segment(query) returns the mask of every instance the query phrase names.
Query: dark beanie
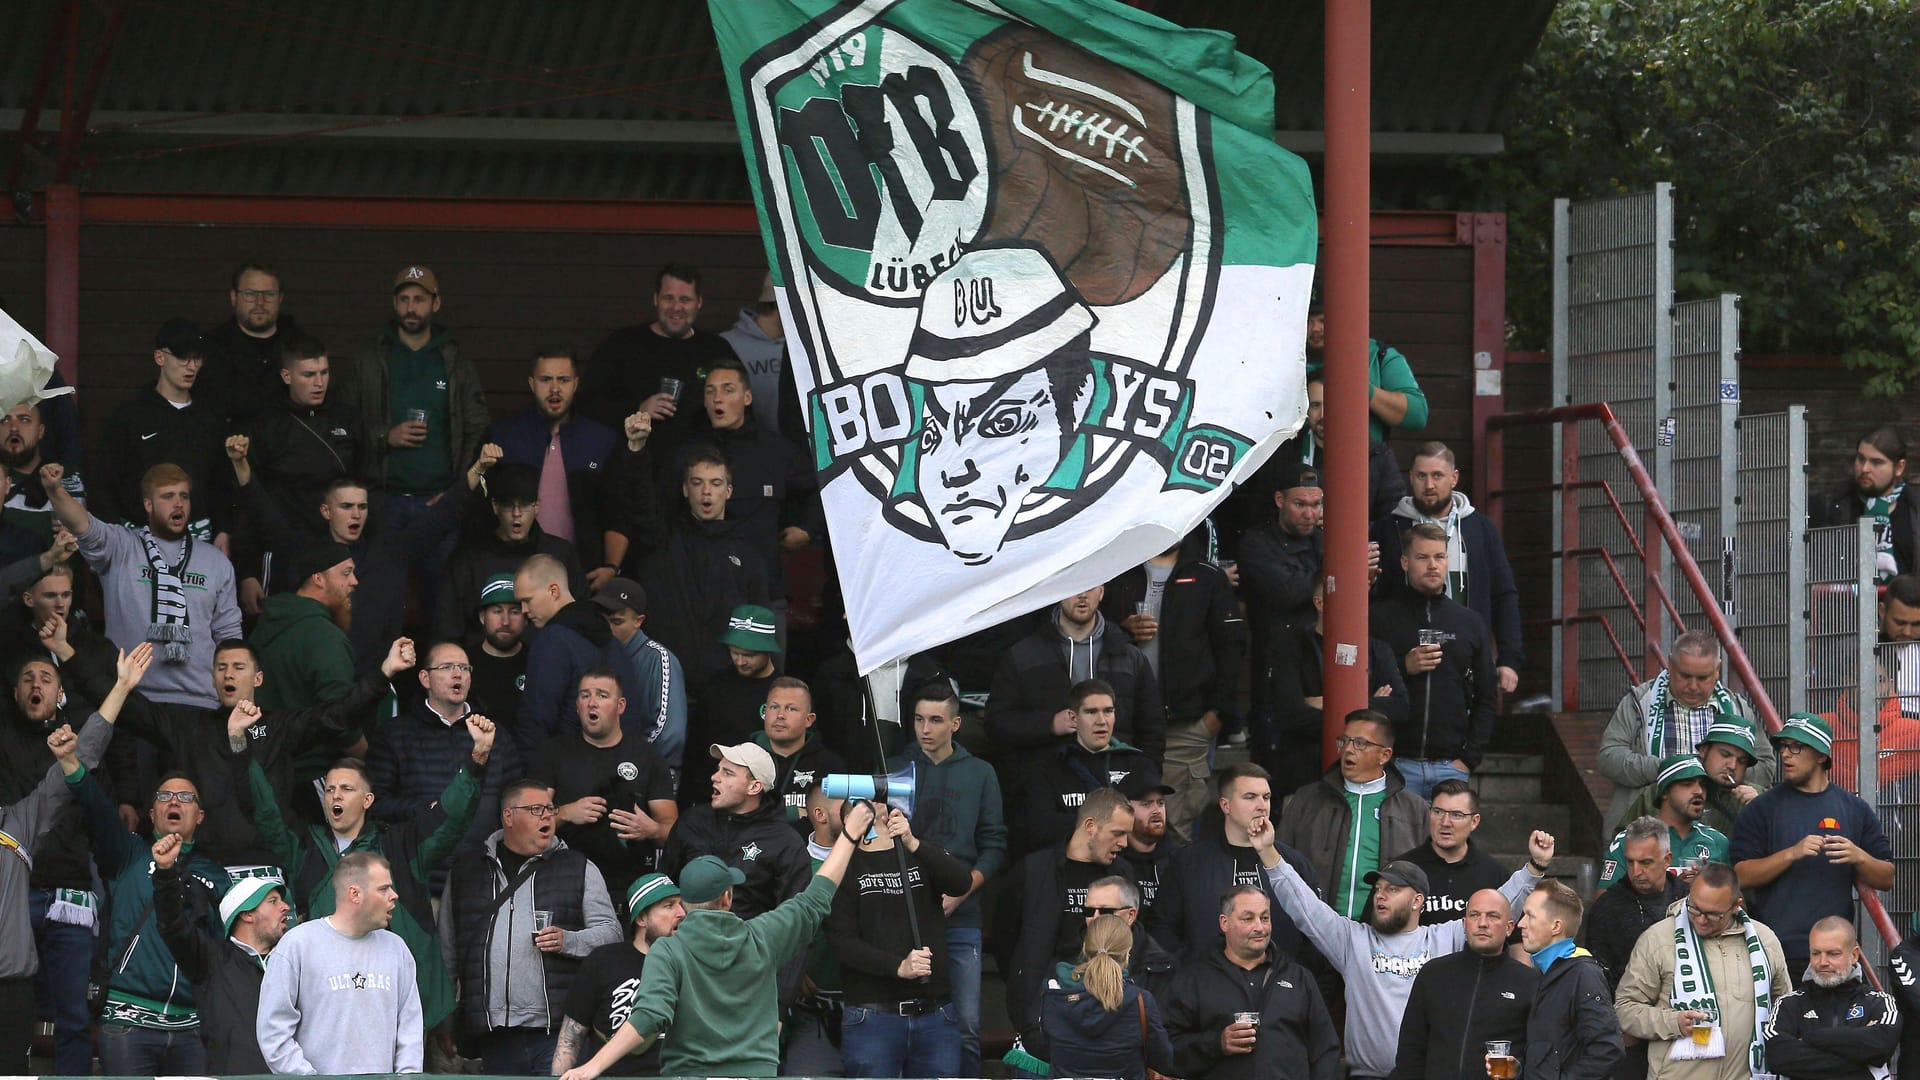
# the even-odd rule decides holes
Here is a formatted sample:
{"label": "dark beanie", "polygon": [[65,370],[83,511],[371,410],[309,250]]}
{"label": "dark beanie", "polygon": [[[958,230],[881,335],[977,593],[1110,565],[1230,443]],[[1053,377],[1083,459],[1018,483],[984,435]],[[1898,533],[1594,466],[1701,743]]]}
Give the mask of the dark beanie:
{"label": "dark beanie", "polygon": [[345,544],[332,541],[316,541],[306,545],[297,551],[292,560],[293,578],[297,587],[313,575],[322,573],[343,562],[353,559],[351,551]]}

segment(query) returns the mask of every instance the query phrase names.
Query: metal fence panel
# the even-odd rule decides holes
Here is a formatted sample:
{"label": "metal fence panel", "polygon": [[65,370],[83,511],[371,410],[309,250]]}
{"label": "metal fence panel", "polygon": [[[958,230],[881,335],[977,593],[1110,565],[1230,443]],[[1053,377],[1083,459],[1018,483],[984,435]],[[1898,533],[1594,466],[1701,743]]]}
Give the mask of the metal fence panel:
{"label": "metal fence panel", "polygon": [[1861,729],[1857,711],[1863,682],[1871,689],[1871,656],[1863,662],[1863,639],[1870,647],[1875,631],[1871,558],[1861,560],[1863,530],[1856,523],[1807,530],[1806,638],[1809,646],[1806,711],[1824,716],[1835,729],[1834,780],[1848,790],[1859,791],[1862,777],[1859,764]]}
{"label": "metal fence panel", "polygon": [[[1663,491],[1671,489],[1672,275],[1672,185],[1660,184],[1651,192],[1573,204],[1556,202],[1554,386],[1561,404],[1608,401]],[[1647,572],[1604,490],[1586,489],[1561,494],[1577,500],[1579,536],[1576,547],[1609,551],[1627,596],[1603,559],[1583,556],[1579,564],[1579,615],[1593,619],[1562,631],[1578,635],[1578,687],[1583,706],[1616,701],[1632,683],[1635,675],[1623,670],[1613,644],[1616,639],[1633,664],[1646,666],[1647,643],[1633,612],[1645,602]],[[1635,534],[1644,528],[1644,507],[1630,475],[1603,430],[1582,424],[1575,435],[1580,481],[1607,483]],[[1564,682],[1556,652],[1556,686]],[[1560,537],[1557,548],[1567,550],[1568,538]]]}
{"label": "metal fence panel", "polygon": [[[1672,414],[1675,420],[1672,453],[1673,484],[1664,494],[1681,536],[1724,612],[1732,606],[1732,554],[1737,512],[1735,498],[1739,452],[1735,426],[1739,404],[1738,347],[1738,296],[1724,294],[1717,298],[1678,304],[1674,316]],[[1667,587],[1682,618],[1691,626],[1704,627],[1701,605],[1677,567],[1669,567]]]}
{"label": "metal fence panel", "polygon": [[1759,675],[1768,696],[1782,713],[1807,710],[1808,639],[1806,632],[1807,561],[1806,418],[1804,406],[1792,406],[1784,413],[1744,415],[1738,419],[1737,527],[1734,548],[1733,620],[1741,643]]}
{"label": "metal fence panel", "polygon": [[1886,903],[1903,929],[1914,925],[1916,913],[1920,913],[1920,643],[1903,642],[1878,645],[1875,679],[1861,690],[1874,694],[1865,707],[1878,717],[1877,785],[1872,797],[1892,848],[1896,872],[1894,887]]}

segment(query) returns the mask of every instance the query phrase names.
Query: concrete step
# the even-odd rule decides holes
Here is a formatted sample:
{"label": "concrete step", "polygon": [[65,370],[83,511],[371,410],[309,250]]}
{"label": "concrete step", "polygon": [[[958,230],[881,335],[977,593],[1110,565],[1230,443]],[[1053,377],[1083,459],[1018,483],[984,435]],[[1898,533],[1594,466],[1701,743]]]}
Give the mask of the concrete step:
{"label": "concrete step", "polygon": [[[1597,885],[1598,861],[1587,856],[1557,856],[1549,865],[1548,877],[1563,881],[1581,895],[1584,901],[1591,902]],[[1518,868],[1526,862],[1527,854],[1493,854],[1493,858],[1503,866]]]}
{"label": "concrete step", "polygon": [[1571,828],[1571,811],[1566,805],[1539,803],[1522,805],[1489,803],[1482,806],[1480,828],[1474,833],[1474,842],[1489,851],[1526,851],[1531,831],[1539,829],[1552,833],[1560,843],[1566,844]]}
{"label": "concrete step", "polygon": [[1530,775],[1495,773],[1488,774],[1483,770],[1474,774],[1471,783],[1483,804],[1539,804],[1542,800],[1542,781],[1538,773]]}
{"label": "concrete step", "polygon": [[1484,755],[1475,775],[1518,775],[1538,777],[1545,769],[1545,759],[1542,755],[1530,754],[1490,753]]}

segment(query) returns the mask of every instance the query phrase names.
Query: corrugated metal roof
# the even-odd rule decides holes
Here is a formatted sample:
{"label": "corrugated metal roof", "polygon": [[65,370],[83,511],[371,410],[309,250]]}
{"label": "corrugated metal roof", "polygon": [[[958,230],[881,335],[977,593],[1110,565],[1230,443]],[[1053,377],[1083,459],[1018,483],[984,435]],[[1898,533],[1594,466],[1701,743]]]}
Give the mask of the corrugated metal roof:
{"label": "corrugated metal roof", "polygon": [[[731,117],[706,6],[695,0],[428,0],[403,5],[361,0],[281,0],[271,5],[225,0],[134,0],[101,84],[80,183],[94,190],[417,194],[617,198],[746,198],[748,188],[736,145],[714,135]],[[1481,0],[1463,17],[1460,7],[1403,0],[1374,0],[1375,127],[1381,132],[1467,135],[1500,131],[1519,68],[1536,46],[1554,0]],[[1320,129],[1322,5],[1318,0],[1192,0],[1143,3],[1192,25],[1226,30],[1275,73],[1277,126],[1284,132]],[[0,108],[9,119],[0,147],[8,147],[62,0],[18,0],[0,45]],[[96,4],[83,4],[83,55],[90,55],[104,18]],[[618,122],[646,124],[662,142],[637,142]],[[42,129],[58,121],[57,89]],[[29,169],[29,187],[46,181],[44,170]]]}

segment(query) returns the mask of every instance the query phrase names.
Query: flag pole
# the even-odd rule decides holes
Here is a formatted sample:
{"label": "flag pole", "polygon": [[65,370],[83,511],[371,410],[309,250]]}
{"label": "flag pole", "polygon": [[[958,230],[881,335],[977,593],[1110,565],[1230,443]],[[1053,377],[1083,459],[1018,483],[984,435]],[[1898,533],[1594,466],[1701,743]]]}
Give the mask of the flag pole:
{"label": "flag pole", "polygon": [[1326,591],[1324,653],[1323,761],[1331,762],[1345,715],[1368,704],[1367,490],[1369,449],[1368,368],[1370,277],[1370,0],[1325,0],[1324,104],[1326,205],[1324,218],[1326,335],[1324,344],[1326,459],[1323,478],[1327,504],[1324,523]]}

